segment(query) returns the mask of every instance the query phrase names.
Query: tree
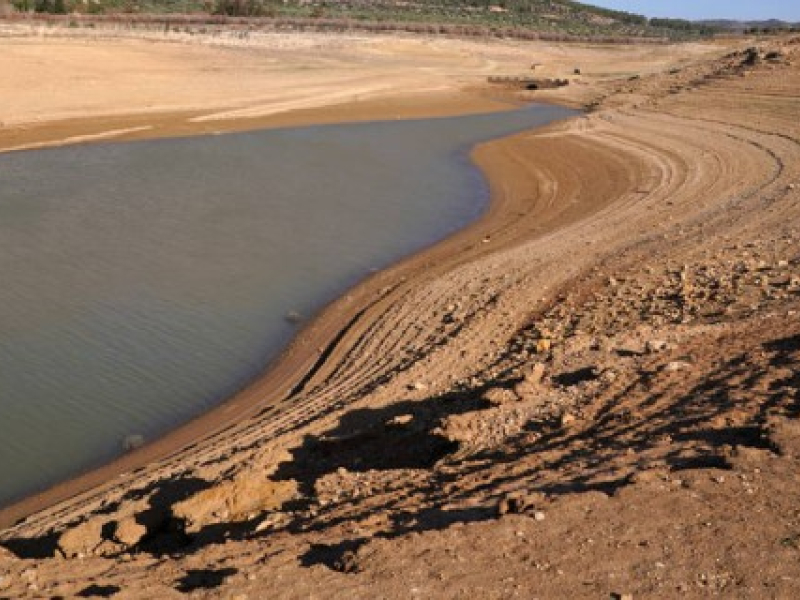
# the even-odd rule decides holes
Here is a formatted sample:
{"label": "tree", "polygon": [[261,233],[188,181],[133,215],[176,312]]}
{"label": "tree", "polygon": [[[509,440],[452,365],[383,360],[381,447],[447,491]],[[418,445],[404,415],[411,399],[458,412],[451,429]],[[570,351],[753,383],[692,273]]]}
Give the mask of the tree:
{"label": "tree", "polygon": [[216,7],[214,13],[229,16],[260,16],[266,13],[264,4],[262,0],[217,0]]}

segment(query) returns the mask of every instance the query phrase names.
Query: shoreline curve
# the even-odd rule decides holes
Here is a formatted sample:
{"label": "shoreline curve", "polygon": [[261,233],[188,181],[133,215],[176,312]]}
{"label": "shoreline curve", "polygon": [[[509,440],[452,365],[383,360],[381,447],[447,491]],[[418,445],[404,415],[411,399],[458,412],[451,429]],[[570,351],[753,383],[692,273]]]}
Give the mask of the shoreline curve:
{"label": "shoreline curve", "polygon": [[[514,205],[500,189],[507,174],[497,174],[499,160],[493,157],[493,145],[507,137],[480,143],[469,152],[471,160],[487,181],[490,190],[487,208],[478,219],[443,239],[406,257],[361,281],[324,307],[297,332],[284,350],[251,382],[240,391],[216,406],[179,425],[144,446],[29,495],[0,508],[0,529],[5,529],[36,513],[87,494],[99,493],[113,480],[129,476],[158,462],[171,458],[221,434],[244,420],[279,407],[320,380],[325,373],[326,362],[335,361],[338,343],[367,319],[369,311],[390,300],[393,292],[424,271],[444,272],[498,249],[497,241],[489,247],[484,242],[511,221]],[[523,104],[517,101],[492,99],[465,93],[450,93],[445,96],[416,102],[401,99],[399,104],[384,100],[332,106],[245,119],[233,119],[215,123],[217,131],[225,133],[268,128],[355,122],[368,120],[430,118],[486,113],[517,108]],[[100,141],[123,141],[209,134],[204,123],[185,113],[157,116],[157,127],[138,124],[143,115],[113,117],[103,125],[110,134],[75,132],[94,131],[104,118],[74,119],[43,124],[28,131],[29,141],[13,145],[0,137],[0,152]],[[560,121],[514,134],[510,138],[561,127],[565,121]]]}

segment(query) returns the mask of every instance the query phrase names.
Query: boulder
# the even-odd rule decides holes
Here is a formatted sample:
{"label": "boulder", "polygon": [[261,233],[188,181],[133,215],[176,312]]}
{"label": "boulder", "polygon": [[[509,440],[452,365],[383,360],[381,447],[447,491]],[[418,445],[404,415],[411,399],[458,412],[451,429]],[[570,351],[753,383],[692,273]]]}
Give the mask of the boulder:
{"label": "boulder", "polygon": [[148,528],[143,524],[137,521],[136,517],[132,516],[120,520],[115,525],[114,531],[113,535],[114,539],[126,547],[131,547],[136,545],[142,541],[149,533]]}
{"label": "boulder", "polygon": [[295,498],[298,492],[297,482],[293,480],[285,481],[272,481],[256,475],[222,483],[202,491],[172,506],[172,517],[182,522],[187,533],[195,533],[207,525],[215,523],[244,521],[261,512],[280,509],[283,504]]}
{"label": "boulder", "polygon": [[76,526],[66,530],[60,537],[58,543],[58,547],[65,556],[69,558],[92,554],[97,547],[104,541],[103,534],[104,527],[106,526],[106,521],[98,518],[92,518],[83,522]]}

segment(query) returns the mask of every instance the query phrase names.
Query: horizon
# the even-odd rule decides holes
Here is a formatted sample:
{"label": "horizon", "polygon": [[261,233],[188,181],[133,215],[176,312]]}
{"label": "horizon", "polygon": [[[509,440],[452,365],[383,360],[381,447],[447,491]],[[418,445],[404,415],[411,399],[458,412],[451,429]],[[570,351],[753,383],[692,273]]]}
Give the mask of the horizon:
{"label": "horizon", "polygon": [[792,22],[800,22],[800,2],[789,2],[785,0],[762,0],[754,6],[750,3],[734,0],[705,0],[701,5],[694,0],[673,0],[668,3],[664,3],[645,0],[585,0],[597,6],[660,18],[679,18],[691,20],[708,20],[763,21],[774,19]]}

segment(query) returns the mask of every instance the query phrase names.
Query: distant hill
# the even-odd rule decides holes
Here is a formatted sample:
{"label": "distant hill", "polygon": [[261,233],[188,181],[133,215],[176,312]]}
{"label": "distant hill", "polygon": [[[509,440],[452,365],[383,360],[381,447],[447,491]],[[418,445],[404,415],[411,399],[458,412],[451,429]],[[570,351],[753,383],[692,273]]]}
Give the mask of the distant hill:
{"label": "distant hill", "polygon": [[713,33],[716,29],[711,25],[674,19],[650,19],[641,15],[608,9],[569,0],[9,0],[18,12],[112,14],[175,13],[213,14],[234,17],[267,17],[313,19],[344,19],[383,23],[419,23],[523,29],[544,34],[560,34],[579,37],[658,37],[674,39],[695,37]]}
{"label": "distant hill", "polygon": [[769,20],[751,21],[723,20],[708,20],[696,21],[697,24],[721,30],[734,31],[741,32],[751,30],[763,30],[800,29],[800,22],[790,22],[774,19]]}

